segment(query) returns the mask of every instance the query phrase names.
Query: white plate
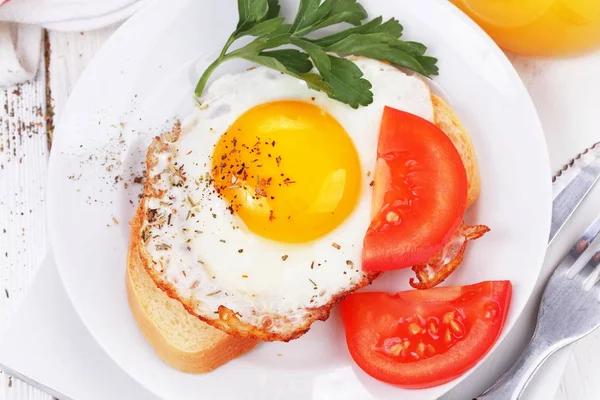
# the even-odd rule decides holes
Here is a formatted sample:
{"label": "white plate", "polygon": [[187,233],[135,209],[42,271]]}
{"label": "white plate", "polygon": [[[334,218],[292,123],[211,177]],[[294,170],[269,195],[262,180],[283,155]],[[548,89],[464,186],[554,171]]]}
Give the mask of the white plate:
{"label": "white plate", "polygon": [[[224,399],[331,399],[401,398],[406,400],[437,398],[467,376],[435,388],[412,392],[374,381],[355,366],[347,352],[339,318],[335,311],[328,322],[318,322],[308,334],[294,342],[265,344],[212,373],[199,376],[181,374],[162,363],[142,337],[130,313],[125,294],[124,271],[129,230],[127,221],[131,218],[141,186],[132,182],[134,176],[141,174],[145,150],[150,138],[168,128],[174,118],[186,116],[192,109],[191,93],[196,79],[235,26],[237,15],[234,1],[216,3],[208,0],[167,0],[155,2],[124,25],[105,45],[80,79],[68,103],[56,131],[50,166],[48,195],[51,240],[64,285],[83,322],[106,352],[129,374],[161,398],[190,399],[201,395],[216,395]],[[473,23],[445,1],[363,0],[371,16],[397,17],[405,26],[405,37],[428,44],[432,55],[439,57],[440,76],[436,80],[471,133],[480,163],[483,188],[478,204],[469,211],[468,221],[487,224],[493,230],[470,248],[463,266],[448,280],[448,284],[466,284],[491,279],[511,279],[515,293],[503,337],[513,325],[529,297],[542,265],[549,229],[551,196],[548,161],[542,130],[534,108],[515,71],[497,46]],[[401,271],[383,278],[376,287],[394,291],[406,289],[410,271]],[[245,64],[233,63],[218,70],[218,74],[242,69]],[[296,6],[285,1],[285,13],[293,12]]]}

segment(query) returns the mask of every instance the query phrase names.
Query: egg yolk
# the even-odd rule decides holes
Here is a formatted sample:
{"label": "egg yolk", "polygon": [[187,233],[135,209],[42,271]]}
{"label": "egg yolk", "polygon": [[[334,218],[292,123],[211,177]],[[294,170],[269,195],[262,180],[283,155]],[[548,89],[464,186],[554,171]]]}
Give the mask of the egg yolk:
{"label": "egg yolk", "polygon": [[227,204],[230,211],[241,218],[249,230],[261,236],[282,242],[299,243],[314,240],[330,232],[342,223],[353,210],[357,202],[361,186],[361,174],[358,154],[351,139],[343,127],[328,113],[314,104],[298,101],[279,101],[259,105],[249,110],[236,120],[221,137],[215,147],[212,158],[212,178],[217,191]]}

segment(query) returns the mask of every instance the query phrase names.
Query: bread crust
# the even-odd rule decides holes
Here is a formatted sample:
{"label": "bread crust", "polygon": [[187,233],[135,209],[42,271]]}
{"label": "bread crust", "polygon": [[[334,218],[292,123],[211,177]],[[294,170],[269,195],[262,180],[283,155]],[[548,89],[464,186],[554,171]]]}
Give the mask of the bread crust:
{"label": "bread crust", "polygon": [[[143,335],[163,361],[177,370],[187,373],[198,374],[210,372],[231,360],[240,356],[255,347],[259,341],[235,337],[216,330],[206,332],[204,345],[200,349],[192,351],[181,348],[171,341],[167,334],[160,330],[155,318],[144,302],[144,296],[165,296],[164,302],[169,301],[173,311],[180,307],[182,313],[186,312],[178,301],[168,298],[166,293],[156,286],[150,276],[148,276],[140,256],[140,230],[135,228],[141,226],[143,215],[143,202],[141,202],[132,221],[131,240],[127,258],[126,285],[129,305],[135,319]],[[140,293],[143,286],[152,286],[151,293]],[[187,314],[183,318],[196,319],[193,315]]]}
{"label": "bread crust", "polygon": [[449,105],[436,95],[432,94],[431,96],[434,109],[434,123],[450,138],[460,155],[467,174],[467,200],[466,205],[468,209],[476,200],[480,196],[481,184],[476,155],[470,136],[458,117]]}

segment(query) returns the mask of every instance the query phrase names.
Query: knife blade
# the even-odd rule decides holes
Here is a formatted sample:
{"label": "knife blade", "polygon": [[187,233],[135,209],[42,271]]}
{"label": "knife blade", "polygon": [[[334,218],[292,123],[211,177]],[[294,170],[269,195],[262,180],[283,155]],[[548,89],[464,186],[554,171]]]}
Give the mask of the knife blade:
{"label": "knife blade", "polygon": [[585,150],[570,161],[553,177],[553,206],[551,227],[551,231],[549,237],[549,244],[551,243],[579,205],[600,178],[600,141]]}

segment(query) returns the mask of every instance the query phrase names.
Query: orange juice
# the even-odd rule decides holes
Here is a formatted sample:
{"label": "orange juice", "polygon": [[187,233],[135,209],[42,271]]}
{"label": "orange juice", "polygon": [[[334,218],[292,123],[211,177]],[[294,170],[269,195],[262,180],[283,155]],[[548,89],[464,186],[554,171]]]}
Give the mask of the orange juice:
{"label": "orange juice", "polygon": [[502,48],[515,52],[528,55],[551,56],[571,55],[585,52],[600,46],[600,0],[451,0],[481,26]]}

